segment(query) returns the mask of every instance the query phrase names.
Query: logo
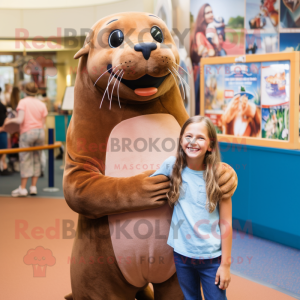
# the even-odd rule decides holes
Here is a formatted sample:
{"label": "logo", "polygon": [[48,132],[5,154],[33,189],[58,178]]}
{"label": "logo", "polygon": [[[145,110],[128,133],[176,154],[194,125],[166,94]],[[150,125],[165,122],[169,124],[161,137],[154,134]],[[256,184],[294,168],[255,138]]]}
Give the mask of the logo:
{"label": "logo", "polygon": [[41,246],[39,246],[34,249],[30,249],[24,257],[23,260],[26,265],[32,265],[33,271],[33,277],[46,277],[46,274],[47,266],[51,267],[51,266],[55,265],[57,259],[53,256],[52,251]]}

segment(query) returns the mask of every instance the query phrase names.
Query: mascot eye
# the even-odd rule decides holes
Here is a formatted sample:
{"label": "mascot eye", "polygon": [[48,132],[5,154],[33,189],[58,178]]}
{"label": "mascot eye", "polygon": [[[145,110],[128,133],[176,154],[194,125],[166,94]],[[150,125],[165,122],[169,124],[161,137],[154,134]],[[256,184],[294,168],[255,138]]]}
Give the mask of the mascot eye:
{"label": "mascot eye", "polygon": [[155,40],[160,43],[164,42],[163,41],[163,34],[161,30],[158,26],[153,26],[150,31],[151,34],[154,39]]}
{"label": "mascot eye", "polygon": [[109,37],[108,40],[109,46],[113,48],[119,47],[123,42],[124,40],[124,35],[122,31],[118,29],[111,32]]}

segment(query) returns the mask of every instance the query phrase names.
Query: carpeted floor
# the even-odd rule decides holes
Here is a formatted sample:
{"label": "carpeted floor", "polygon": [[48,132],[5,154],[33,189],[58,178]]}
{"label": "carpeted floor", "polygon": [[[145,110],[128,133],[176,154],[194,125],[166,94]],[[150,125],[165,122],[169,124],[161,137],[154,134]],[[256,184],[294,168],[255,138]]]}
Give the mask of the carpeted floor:
{"label": "carpeted floor", "polygon": [[248,235],[242,236],[238,233],[235,238],[233,236],[232,256],[235,260],[232,264],[231,269],[235,274],[239,274],[246,278],[251,278],[257,282],[261,282],[278,290],[300,298],[300,250],[283,245],[257,237],[252,237]]}

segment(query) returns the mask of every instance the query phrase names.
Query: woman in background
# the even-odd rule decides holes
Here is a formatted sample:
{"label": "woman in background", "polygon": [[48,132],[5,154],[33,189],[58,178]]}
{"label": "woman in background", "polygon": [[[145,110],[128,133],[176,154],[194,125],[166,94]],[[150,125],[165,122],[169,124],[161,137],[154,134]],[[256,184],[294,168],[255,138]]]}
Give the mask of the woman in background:
{"label": "woman in background", "polygon": [[[48,113],[46,105],[34,96],[38,93],[38,88],[34,82],[25,84],[24,91],[27,96],[20,101],[16,109],[18,113],[18,117],[11,119],[7,119],[4,126],[14,123],[20,124],[20,137],[19,144],[20,148],[39,146],[44,145],[45,136],[44,129],[45,119]],[[41,158],[40,151],[32,151],[30,152],[19,152],[20,165],[21,185],[12,192],[12,197],[27,196],[28,192],[26,186],[29,177],[31,179],[31,185],[29,191],[30,195],[37,195],[37,188],[36,186],[38,178],[41,174]]]}
{"label": "woman in background", "polygon": [[213,26],[214,22],[214,17],[212,9],[210,5],[206,2],[200,9],[196,19],[194,28],[191,34],[190,47],[190,55],[192,62],[194,73],[195,95],[195,113],[197,116],[200,112],[200,61],[201,57],[206,57],[215,56],[217,51],[218,46],[218,42],[219,42],[215,27]]}
{"label": "woman in background", "polygon": [[[10,107],[8,107],[8,118],[13,118],[17,117],[17,107],[20,100],[20,90],[19,88],[15,86],[12,91],[10,99]],[[14,153],[16,154],[9,154],[8,157],[10,167],[13,171],[18,172],[19,172],[19,164],[18,160],[19,156],[18,153]],[[10,140],[11,148],[19,148],[19,132],[15,132],[10,135]]]}
{"label": "woman in background", "polygon": [[2,103],[7,107],[8,105],[9,107],[11,94],[12,90],[12,85],[8,83],[7,84],[6,82],[5,87],[3,98],[2,100],[4,101]]}
{"label": "woman in background", "polygon": [[255,137],[259,137],[260,132],[261,128],[261,111],[253,102],[249,101],[246,95],[242,96],[238,93],[229,103],[224,113],[221,118],[221,120],[223,127],[223,133],[225,134],[239,136]]}
{"label": "woman in background", "polygon": [[[7,112],[6,108],[2,102],[0,102],[0,149],[7,149],[7,133],[3,131],[3,127],[2,127],[7,116]],[[2,154],[4,155],[0,155],[0,175],[4,176],[12,174],[8,171],[6,160],[6,154]]]}
{"label": "woman in background", "polygon": [[20,91],[18,87],[13,87],[10,99],[10,104],[9,106],[13,109],[11,110],[16,112],[17,107],[20,100]]}
{"label": "woman in background", "polygon": [[199,63],[201,57],[211,56],[215,56],[217,55],[216,51],[219,43],[217,34],[216,29],[214,25],[214,17],[212,9],[210,5],[206,3],[200,9],[196,20],[193,34],[190,36],[192,37],[190,45],[191,53],[191,58],[193,63]]}

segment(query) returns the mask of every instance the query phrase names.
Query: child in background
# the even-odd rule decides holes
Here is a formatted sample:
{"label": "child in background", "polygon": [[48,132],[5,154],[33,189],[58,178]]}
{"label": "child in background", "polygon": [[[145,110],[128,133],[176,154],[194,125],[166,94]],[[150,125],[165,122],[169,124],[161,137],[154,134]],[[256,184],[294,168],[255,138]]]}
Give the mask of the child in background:
{"label": "child in background", "polygon": [[167,194],[169,204],[174,208],[167,244],[174,248],[174,257],[178,280],[185,300],[201,299],[200,282],[201,282],[204,294],[205,300],[226,300],[226,290],[231,280],[230,273],[232,238],[232,207],[231,198],[222,200],[222,193],[217,183],[218,177],[216,167],[220,160],[220,156],[215,127],[208,117],[195,116],[188,119],[181,129],[176,157],[172,156],[165,160],[160,169],[150,176],[165,175],[171,179],[170,190]]}

